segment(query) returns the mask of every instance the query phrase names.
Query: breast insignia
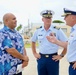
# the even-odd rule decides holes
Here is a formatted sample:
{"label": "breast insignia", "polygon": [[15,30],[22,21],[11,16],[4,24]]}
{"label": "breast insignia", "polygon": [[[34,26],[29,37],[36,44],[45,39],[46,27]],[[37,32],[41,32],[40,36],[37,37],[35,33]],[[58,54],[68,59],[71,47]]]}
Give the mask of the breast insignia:
{"label": "breast insignia", "polygon": [[60,29],[60,27],[56,26],[53,27],[58,30]]}

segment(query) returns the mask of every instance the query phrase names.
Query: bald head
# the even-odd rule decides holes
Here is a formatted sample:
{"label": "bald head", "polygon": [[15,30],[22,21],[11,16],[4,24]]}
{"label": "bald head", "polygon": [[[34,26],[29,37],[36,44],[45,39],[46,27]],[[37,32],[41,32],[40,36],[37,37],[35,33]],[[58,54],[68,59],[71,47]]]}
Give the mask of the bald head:
{"label": "bald head", "polygon": [[3,17],[3,19],[4,25],[5,23],[11,16],[12,15],[14,14],[11,13],[6,13]]}
{"label": "bald head", "polygon": [[16,21],[17,23],[16,19],[15,15],[14,15],[11,13],[6,13],[3,17],[3,19],[4,25],[9,26],[7,27],[11,28],[16,26]]}

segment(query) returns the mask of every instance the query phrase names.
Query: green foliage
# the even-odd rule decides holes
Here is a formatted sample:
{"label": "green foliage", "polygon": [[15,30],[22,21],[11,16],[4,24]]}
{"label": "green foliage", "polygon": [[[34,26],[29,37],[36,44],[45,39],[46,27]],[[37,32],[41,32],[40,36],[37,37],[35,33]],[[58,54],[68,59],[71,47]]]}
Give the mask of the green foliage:
{"label": "green foliage", "polygon": [[22,26],[21,23],[16,29],[17,31],[21,30]]}
{"label": "green foliage", "polygon": [[[29,44],[25,44],[25,48],[31,48],[31,43],[27,43]],[[36,43],[36,47],[38,47],[38,43]]]}
{"label": "green foliage", "polygon": [[0,24],[2,24],[2,21],[0,21]]}
{"label": "green foliage", "polygon": [[59,20],[54,20],[53,23],[65,23],[63,21]]}
{"label": "green foliage", "polygon": [[25,48],[30,48],[31,46],[31,44],[29,43],[27,44],[25,44]]}

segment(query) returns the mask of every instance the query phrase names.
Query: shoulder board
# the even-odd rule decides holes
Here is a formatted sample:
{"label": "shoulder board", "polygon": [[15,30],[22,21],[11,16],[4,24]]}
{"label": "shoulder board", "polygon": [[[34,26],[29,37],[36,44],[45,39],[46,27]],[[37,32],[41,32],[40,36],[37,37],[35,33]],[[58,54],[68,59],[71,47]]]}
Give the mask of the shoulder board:
{"label": "shoulder board", "polygon": [[60,27],[56,26],[53,27],[58,30],[60,29]]}
{"label": "shoulder board", "polygon": [[38,28],[42,28],[42,26],[41,26]]}
{"label": "shoulder board", "polygon": [[38,29],[42,28],[42,26],[41,26],[36,29]]}

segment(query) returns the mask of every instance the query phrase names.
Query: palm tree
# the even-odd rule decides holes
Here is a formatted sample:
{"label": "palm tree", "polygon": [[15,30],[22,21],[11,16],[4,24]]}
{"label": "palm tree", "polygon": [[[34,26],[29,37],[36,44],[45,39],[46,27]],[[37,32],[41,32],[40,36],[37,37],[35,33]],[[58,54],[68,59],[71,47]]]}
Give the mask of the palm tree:
{"label": "palm tree", "polygon": [[21,24],[15,29],[18,31],[20,31],[22,27],[22,24]]}
{"label": "palm tree", "polygon": [[58,24],[65,23],[63,21],[59,20],[54,20],[53,23],[60,23]]}

